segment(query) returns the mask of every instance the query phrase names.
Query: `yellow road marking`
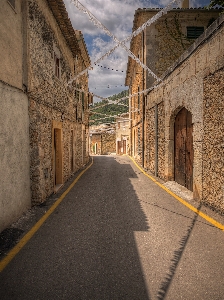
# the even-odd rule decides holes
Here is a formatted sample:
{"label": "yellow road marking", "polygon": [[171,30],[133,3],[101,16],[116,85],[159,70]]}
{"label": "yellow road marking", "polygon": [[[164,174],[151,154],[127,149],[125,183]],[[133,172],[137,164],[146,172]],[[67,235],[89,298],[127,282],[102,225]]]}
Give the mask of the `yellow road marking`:
{"label": "yellow road marking", "polygon": [[0,261],[0,272],[4,271],[3,270],[16,255],[26,244],[39,229],[47,219],[62,201],[65,197],[70,191],[81,177],[93,164],[93,158],[91,163],[86,169],[82,171],[68,188],[60,197],[41,218],[30,230],[18,243],[7,255],[5,258]]}
{"label": "yellow road marking", "polygon": [[207,215],[202,212],[196,208],[180,197],[175,194],[167,188],[162,184],[160,183],[154,178],[148,174],[137,164],[133,158],[129,156],[129,157],[141,172],[164,190],[180,202],[191,210],[198,214],[199,216],[203,218],[214,226],[224,231],[224,225],[223,225]]}

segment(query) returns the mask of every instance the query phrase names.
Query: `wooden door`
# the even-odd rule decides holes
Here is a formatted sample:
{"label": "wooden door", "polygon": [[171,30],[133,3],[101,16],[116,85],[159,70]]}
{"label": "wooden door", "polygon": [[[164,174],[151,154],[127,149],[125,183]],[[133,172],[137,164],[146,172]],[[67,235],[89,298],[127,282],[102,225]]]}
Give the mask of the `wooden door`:
{"label": "wooden door", "polygon": [[62,181],[62,153],[61,136],[61,129],[56,129],[58,128],[54,129],[54,144],[55,162],[55,185],[64,183]]}
{"label": "wooden door", "polygon": [[174,131],[175,129],[175,146],[174,150],[175,158],[175,181],[180,184],[184,186],[193,192],[193,131],[192,116],[190,112],[185,108],[183,108],[176,117],[175,122]]}
{"label": "wooden door", "polygon": [[71,130],[71,134],[70,145],[70,164],[71,172],[75,171],[74,170],[74,143],[73,145],[74,141],[74,135],[73,130]]}
{"label": "wooden door", "polygon": [[126,154],[126,140],[123,140],[123,154]]}
{"label": "wooden door", "polygon": [[118,155],[121,155],[121,148],[122,144],[121,146],[121,141],[118,141],[117,143],[117,147]]}

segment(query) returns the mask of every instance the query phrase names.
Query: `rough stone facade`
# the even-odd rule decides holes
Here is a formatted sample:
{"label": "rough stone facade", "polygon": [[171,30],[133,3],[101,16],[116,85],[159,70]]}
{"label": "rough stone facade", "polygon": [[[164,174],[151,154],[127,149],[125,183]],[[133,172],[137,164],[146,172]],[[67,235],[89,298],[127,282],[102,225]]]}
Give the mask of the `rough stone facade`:
{"label": "rough stone facade", "polygon": [[[192,163],[193,171],[193,194],[195,198],[217,210],[224,213],[223,183],[224,179],[223,171],[224,167],[223,132],[224,121],[223,116],[223,83],[224,51],[224,18],[222,14],[189,49],[167,71],[163,79],[163,84],[149,93],[147,97],[146,121],[147,127],[146,154],[150,153],[150,149],[155,149],[155,151],[146,162],[146,167],[152,172],[161,178],[168,180],[175,180],[175,164],[174,159],[175,139],[174,125],[176,117],[182,108],[186,108],[192,116],[193,136],[193,159]],[[155,164],[158,164],[158,173],[156,173]],[[158,119],[156,127],[154,120]],[[157,144],[155,138],[157,135]]]}
{"label": "rough stone facade", "polygon": [[116,154],[120,155],[123,154],[129,154],[129,143],[130,125],[129,114],[122,114],[121,116],[116,118]]}
{"label": "rough stone facade", "polygon": [[98,155],[108,155],[112,153],[116,153],[116,135],[115,126],[111,124],[100,124],[102,125],[92,126],[90,128],[90,152],[93,156],[94,154]]}
{"label": "rough stone facade", "polygon": [[145,155],[144,162],[145,166],[150,172],[163,179],[164,179],[164,173],[165,167],[164,163],[165,151],[165,114],[164,103],[160,101],[160,103],[151,107],[148,106],[146,110],[146,133],[147,139],[145,142]]}
{"label": "rough stone facade", "polygon": [[101,133],[90,133],[90,152],[92,155],[96,154],[94,155],[101,155],[102,151],[102,137]]}
{"label": "rough stone facade", "polygon": [[[51,193],[56,192],[59,187],[75,172],[81,167],[89,161],[88,146],[88,110],[89,101],[88,92],[88,80],[87,75],[83,75],[71,85],[67,87],[67,82],[90,63],[87,53],[80,52],[78,47],[74,49],[69,44],[64,31],[61,31],[60,24],[64,22],[68,22],[65,12],[64,4],[57,1],[31,0],[28,3],[29,52],[29,105],[30,127],[30,140],[31,182],[32,200],[33,204],[43,202]],[[80,33],[73,30],[71,38],[76,42],[80,37]],[[83,37],[80,42],[84,44]]]}
{"label": "rough stone facade", "polygon": [[116,153],[116,133],[114,132],[106,132],[102,133],[102,155],[108,155],[112,153]]}
{"label": "rough stone facade", "polygon": [[203,121],[204,127],[203,150],[203,162],[202,185],[203,190],[202,201],[207,204],[224,213],[224,67],[204,78],[203,87],[204,87],[203,108]]}
{"label": "rough stone facade", "polygon": [[[206,10],[208,9],[193,9],[184,8],[180,9],[174,9],[168,12],[148,27],[140,34],[133,38],[131,42],[131,51],[159,77],[166,71],[195,40],[194,35],[190,35],[189,28],[198,28],[204,30],[209,26],[214,19],[218,18],[220,11],[216,9]],[[145,96],[142,94],[130,97],[130,107],[131,129],[130,135],[131,143],[131,155],[144,166],[145,162],[143,158],[145,146],[144,141],[148,139],[145,118],[146,103]],[[155,82],[155,78],[145,70],[135,61],[129,57],[126,79],[126,85],[130,87],[129,90],[131,95],[142,91],[151,87]],[[150,9],[138,9],[135,13],[133,25],[133,31],[140,27],[142,24],[159,12],[159,9]],[[158,156],[162,159],[163,152]],[[156,163],[151,169],[157,168]],[[160,166],[157,171],[160,173]],[[152,161],[150,164],[153,165]]]}

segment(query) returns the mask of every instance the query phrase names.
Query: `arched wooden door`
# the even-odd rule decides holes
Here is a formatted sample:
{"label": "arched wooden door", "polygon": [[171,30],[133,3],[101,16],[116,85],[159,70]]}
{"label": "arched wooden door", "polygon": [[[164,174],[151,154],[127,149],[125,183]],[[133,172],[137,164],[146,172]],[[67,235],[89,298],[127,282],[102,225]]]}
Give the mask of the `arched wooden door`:
{"label": "arched wooden door", "polygon": [[193,150],[193,132],[192,115],[186,108],[182,108],[175,118],[175,124],[174,128],[175,132],[175,141],[174,145],[175,145],[174,151],[175,159],[175,181],[193,192],[193,161],[194,157]]}

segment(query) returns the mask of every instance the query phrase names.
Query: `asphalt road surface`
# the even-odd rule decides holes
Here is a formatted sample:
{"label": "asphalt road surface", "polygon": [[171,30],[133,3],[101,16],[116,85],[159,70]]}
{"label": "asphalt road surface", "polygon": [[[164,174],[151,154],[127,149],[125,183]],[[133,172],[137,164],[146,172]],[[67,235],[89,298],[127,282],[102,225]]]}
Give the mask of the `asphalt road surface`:
{"label": "asphalt road surface", "polygon": [[0,274],[0,300],[7,300],[19,299],[23,300],[62,299],[110,300],[125,299],[135,300],[162,299],[178,300],[182,299],[213,300],[224,299],[224,232],[212,225],[192,211],[162,189],[142,173],[127,156],[95,156],[93,165],[82,176],[61,203],[29,241]]}

